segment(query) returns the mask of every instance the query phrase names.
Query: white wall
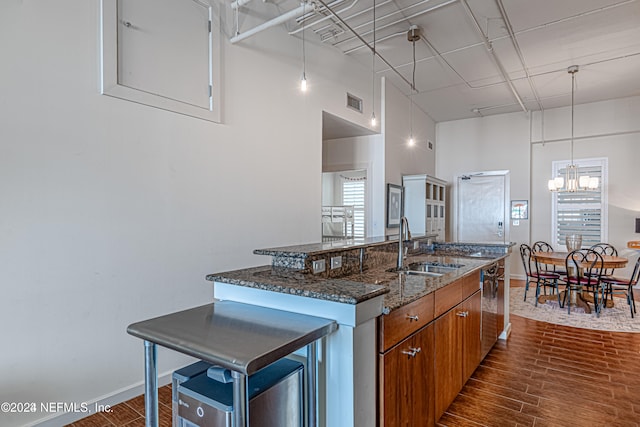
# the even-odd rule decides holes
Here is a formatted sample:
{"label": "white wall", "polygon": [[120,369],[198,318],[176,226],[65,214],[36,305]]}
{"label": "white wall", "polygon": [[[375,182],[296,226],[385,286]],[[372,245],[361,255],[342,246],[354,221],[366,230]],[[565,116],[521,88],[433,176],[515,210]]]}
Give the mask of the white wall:
{"label": "white wall", "polygon": [[[556,160],[567,160],[570,155],[569,140],[541,143],[542,120],[540,111],[530,114],[516,113],[439,123],[437,127],[438,152],[436,169],[439,177],[451,181],[458,174],[471,171],[507,169],[511,171],[511,200],[530,200],[529,221],[520,220],[520,226],[511,226],[510,240],[518,245],[513,247],[516,255],[511,257],[512,273],[516,276],[523,275],[523,270],[516,248],[522,243],[530,244],[538,240],[551,241],[551,196],[546,186],[551,173],[551,161]],[[621,255],[631,257],[629,269],[621,270],[619,274],[627,274],[635,261],[636,253],[626,249],[626,241],[639,239],[634,230],[634,220],[640,210],[640,188],[634,184],[634,172],[639,155],[640,146],[637,142],[640,131],[637,118],[640,114],[640,96],[575,106],[575,136],[589,138],[575,141],[574,158],[609,157],[609,242],[617,247]],[[544,136],[547,141],[570,137],[570,108],[545,110]]]}
{"label": "white wall", "polygon": [[[436,126],[434,121],[423,111],[415,105],[411,106],[409,98],[388,80],[383,79],[382,128],[384,143],[385,170],[384,174],[386,183],[402,185],[402,175],[425,174],[436,175],[435,161],[436,157]],[[416,144],[412,147],[407,144],[412,131]],[[397,229],[387,229],[387,234],[397,234]],[[433,149],[428,148],[428,141],[432,141]]]}
{"label": "white wall", "polygon": [[[366,127],[370,113],[360,115],[344,107],[347,90],[369,102],[370,84],[359,76],[371,73],[336,51],[307,43],[307,68],[310,90],[304,97],[297,91],[300,74],[300,40],[287,35],[281,26],[235,46],[223,42],[223,124],[217,124],[105,96],[98,93],[98,1],[7,0],[0,3],[0,48],[2,52],[0,118],[0,267],[3,291],[0,300],[0,322],[3,326],[3,350],[0,354],[0,401],[89,402],[121,392],[130,393],[143,379],[143,343],[125,333],[129,323],[211,301],[212,288],[203,278],[208,273],[269,263],[268,258],[252,255],[253,248],[318,241],[321,194],[322,110],[328,111]],[[0,414],[1,426],[21,425],[51,415],[39,412],[34,414]],[[185,362],[173,352],[159,352],[159,371],[165,374]]]}

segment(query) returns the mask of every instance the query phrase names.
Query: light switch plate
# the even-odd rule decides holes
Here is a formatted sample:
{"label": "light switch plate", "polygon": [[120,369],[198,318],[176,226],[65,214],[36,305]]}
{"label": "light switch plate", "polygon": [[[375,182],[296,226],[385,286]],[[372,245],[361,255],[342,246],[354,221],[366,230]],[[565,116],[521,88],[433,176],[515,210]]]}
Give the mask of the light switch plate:
{"label": "light switch plate", "polygon": [[323,259],[319,259],[321,260],[316,260],[312,262],[313,275],[314,274],[324,272],[326,268],[325,260]]}
{"label": "light switch plate", "polygon": [[335,257],[331,257],[330,263],[330,267],[332,270],[338,268],[340,268],[342,265],[342,256],[337,256]]}

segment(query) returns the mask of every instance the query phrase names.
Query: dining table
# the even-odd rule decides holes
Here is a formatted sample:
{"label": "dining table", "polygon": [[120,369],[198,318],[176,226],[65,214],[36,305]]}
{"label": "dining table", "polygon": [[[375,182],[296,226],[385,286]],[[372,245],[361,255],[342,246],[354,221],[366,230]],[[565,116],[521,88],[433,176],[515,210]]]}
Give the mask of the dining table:
{"label": "dining table", "polygon": [[[570,252],[551,252],[537,251],[532,253],[532,255],[537,262],[544,264],[563,267],[566,267],[566,259],[569,253]],[[623,268],[628,264],[628,259],[624,257],[608,255],[602,255],[603,261],[603,269],[610,269]],[[584,309],[585,313],[591,313],[591,309],[588,303],[593,301],[587,300],[580,290],[579,292],[571,294],[576,295],[575,300],[568,302]],[[540,295],[538,298],[538,303],[544,304],[548,300],[557,298],[553,295]],[[613,300],[608,300],[606,307],[613,307]]]}

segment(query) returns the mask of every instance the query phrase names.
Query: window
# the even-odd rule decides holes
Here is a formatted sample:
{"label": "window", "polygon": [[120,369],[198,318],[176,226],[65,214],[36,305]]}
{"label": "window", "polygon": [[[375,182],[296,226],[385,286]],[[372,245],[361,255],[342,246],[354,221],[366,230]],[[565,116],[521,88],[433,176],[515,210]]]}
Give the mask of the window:
{"label": "window", "polygon": [[343,205],[348,206],[354,206],[354,237],[359,238],[365,237],[365,185],[366,181],[365,178],[347,178],[343,177]]}
{"label": "window", "polygon": [[[596,159],[584,159],[577,162],[580,175],[586,175],[599,178],[600,184],[598,190],[555,193],[553,195],[553,206],[552,235],[557,246],[564,246],[566,234],[581,234],[583,247],[587,247],[600,242],[607,241],[608,224],[607,219],[607,169],[608,163],[606,158],[598,158]],[[553,165],[553,176],[562,176],[569,161],[555,161]]]}

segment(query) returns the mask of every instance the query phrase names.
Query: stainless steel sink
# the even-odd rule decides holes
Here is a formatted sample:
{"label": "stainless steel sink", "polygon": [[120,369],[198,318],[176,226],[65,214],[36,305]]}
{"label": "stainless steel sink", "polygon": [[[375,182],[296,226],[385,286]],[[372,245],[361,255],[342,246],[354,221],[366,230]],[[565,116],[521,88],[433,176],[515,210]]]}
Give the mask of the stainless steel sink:
{"label": "stainless steel sink", "polygon": [[394,267],[386,270],[389,272],[397,272],[408,275],[417,275],[435,277],[439,277],[445,274],[457,271],[459,268],[465,266],[461,264],[443,264],[432,262],[414,262],[409,264],[401,270]]}
{"label": "stainless steel sink", "polygon": [[464,265],[459,264],[455,264],[445,265],[437,264],[426,262],[417,262],[408,264],[407,269],[408,272],[412,272],[422,274],[426,273],[434,275],[441,275],[457,271],[457,270]]}
{"label": "stainless steel sink", "polygon": [[434,277],[440,277],[444,274],[429,271],[413,270],[406,270],[402,272],[402,274],[411,275],[416,275]]}

